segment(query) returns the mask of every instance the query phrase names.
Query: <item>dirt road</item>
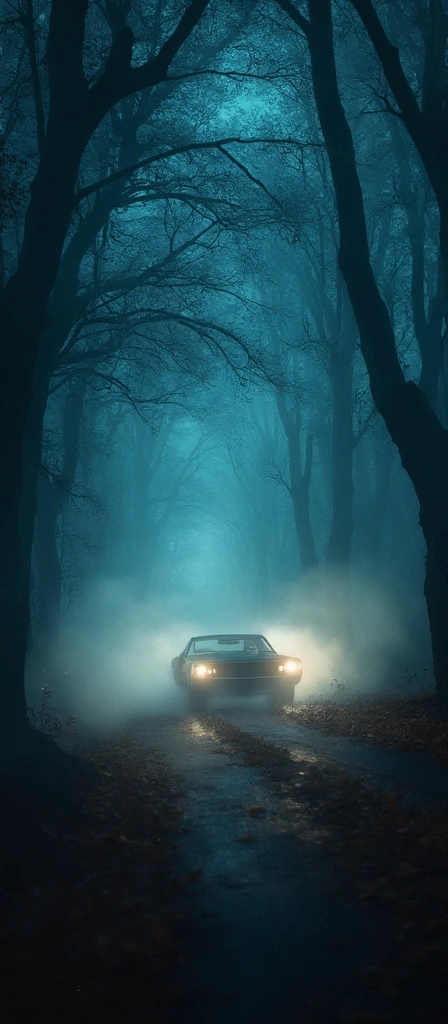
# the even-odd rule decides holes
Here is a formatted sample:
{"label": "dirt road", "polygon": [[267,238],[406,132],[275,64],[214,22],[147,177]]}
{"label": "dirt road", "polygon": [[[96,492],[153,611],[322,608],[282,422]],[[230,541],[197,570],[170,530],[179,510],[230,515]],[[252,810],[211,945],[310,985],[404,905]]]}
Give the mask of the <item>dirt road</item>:
{"label": "dirt road", "polygon": [[331,798],[341,768],[343,778],[359,776],[365,785],[400,794],[407,806],[442,802],[447,789],[448,770],[424,764],[413,756],[380,751],[289,725],[263,709],[225,708],[204,716],[167,716],[148,722],[148,742],[161,750],[180,777],[184,788],[182,833],[178,848],[178,871],[191,877],[191,898],[196,924],[184,950],[183,979],[191,1012],[199,1023],[220,1024],[224,1021],[270,1022],[291,1014],[296,1024],[361,1024],[365,1021],[437,1021],[438,995],[430,1011],[423,997],[412,998],[412,1009],[403,1007],[402,987],[383,973],[396,945],[396,927],[384,905],[363,901],[352,887],[349,867],[341,867],[336,857],[337,834],[312,813],[312,800],[300,801],[302,781],[309,770],[319,773],[316,784],[326,786]]}

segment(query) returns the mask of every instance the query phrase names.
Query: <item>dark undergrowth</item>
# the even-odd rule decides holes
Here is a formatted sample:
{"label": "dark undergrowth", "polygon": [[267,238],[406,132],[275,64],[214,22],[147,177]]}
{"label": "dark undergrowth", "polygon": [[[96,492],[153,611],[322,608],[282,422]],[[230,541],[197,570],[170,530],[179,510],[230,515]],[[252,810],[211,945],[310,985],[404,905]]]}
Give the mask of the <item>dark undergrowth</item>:
{"label": "dark undergrowth", "polygon": [[173,866],[178,819],[179,785],[166,763],[129,729],[105,739],[78,740],[78,755],[63,753],[47,738],[36,732],[28,758],[21,758],[2,779],[2,913],[0,934],[3,1024],[114,1024],[177,1020],[180,995],[175,984],[182,958],[182,937],[185,926],[184,881],[175,878]]}

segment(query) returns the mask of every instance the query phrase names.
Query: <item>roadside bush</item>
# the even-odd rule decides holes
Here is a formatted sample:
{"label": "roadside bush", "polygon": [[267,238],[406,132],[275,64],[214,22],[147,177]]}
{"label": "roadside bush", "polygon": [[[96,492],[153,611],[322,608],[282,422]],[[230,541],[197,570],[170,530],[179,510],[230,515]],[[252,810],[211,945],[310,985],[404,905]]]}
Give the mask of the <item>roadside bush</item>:
{"label": "roadside bush", "polygon": [[72,746],[76,735],[75,728],[77,716],[74,713],[66,717],[60,715],[52,705],[52,692],[45,684],[41,688],[40,702],[38,707],[28,705],[28,717],[31,727],[50,737],[65,747]]}

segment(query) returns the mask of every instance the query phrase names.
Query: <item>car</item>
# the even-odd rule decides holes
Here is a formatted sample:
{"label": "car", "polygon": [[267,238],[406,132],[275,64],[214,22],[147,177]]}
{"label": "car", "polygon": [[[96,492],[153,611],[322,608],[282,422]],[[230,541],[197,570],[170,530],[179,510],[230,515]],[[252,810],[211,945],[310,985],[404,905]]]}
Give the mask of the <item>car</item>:
{"label": "car", "polygon": [[293,703],[295,687],[302,677],[302,664],[300,659],[278,654],[263,635],[255,634],[232,633],[198,636],[192,637],[180,655],[172,659],[171,666],[175,682],[187,692],[191,711],[205,710],[210,696],[227,694],[244,697],[266,695],[271,704]]}

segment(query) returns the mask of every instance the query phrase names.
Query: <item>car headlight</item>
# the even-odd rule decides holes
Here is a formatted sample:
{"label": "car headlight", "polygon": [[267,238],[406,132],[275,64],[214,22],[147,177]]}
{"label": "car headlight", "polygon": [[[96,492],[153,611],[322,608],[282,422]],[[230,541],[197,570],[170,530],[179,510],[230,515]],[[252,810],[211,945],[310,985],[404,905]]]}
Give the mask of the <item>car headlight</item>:
{"label": "car headlight", "polygon": [[299,659],[295,660],[290,660],[286,661],[283,665],[279,665],[279,672],[285,672],[289,674],[296,674],[300,672],[302,667],[301,663]]}
{"label": "car headlight", "polygon": [[204,679],[209,677],[215,674],[216,672],[215,668],[206,664],[199,664],[193,665],[192,674],[195,678],[199,678]]}

